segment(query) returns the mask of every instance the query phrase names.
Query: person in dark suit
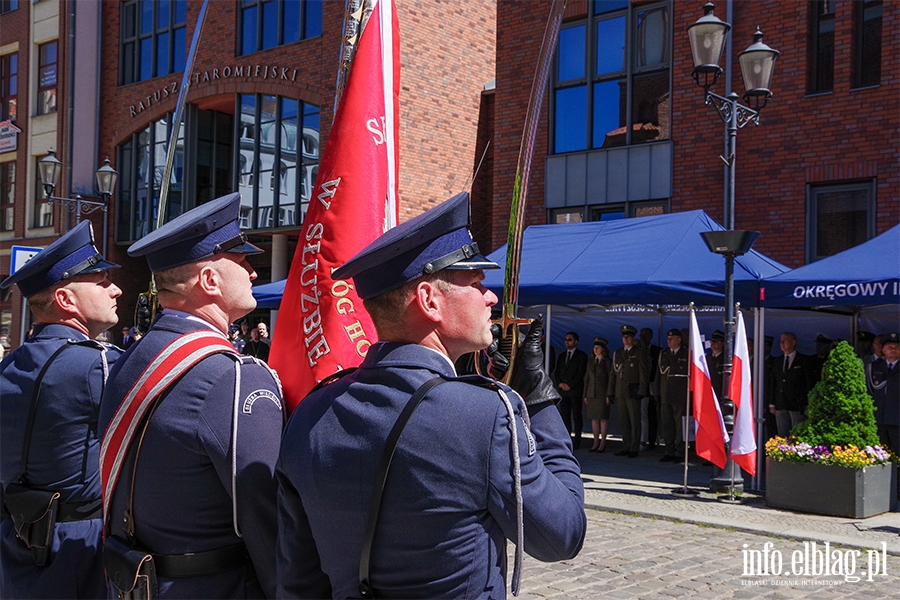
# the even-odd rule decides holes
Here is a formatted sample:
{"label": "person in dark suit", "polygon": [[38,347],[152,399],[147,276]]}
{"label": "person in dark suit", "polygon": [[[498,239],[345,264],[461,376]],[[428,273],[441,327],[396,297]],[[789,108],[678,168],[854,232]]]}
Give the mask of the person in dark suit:
{"label": "person in dark suit", "polygon": [[132,329],[126,326],[122,328],[122,343],[121,347],[126,350],[132,345],[133,345],[136,340]]}
{"label": "person in dark suit", "polygon": [[[109,280],[107,271],[119,267],[105,260],[93,245],[90,221],[81,221],[77,226],[41,251],[0,285],[4,289],[16,283],[28,301],[36,321],[30,338],[0,363],[0,482],[4,493],[0,529],[0,598],[105,598],[107,593],[101,557],[101,493],[98,474],[99,433],[97,413],[108,370],[123,352],[119,348],[94,340],[117,323],[117,298],[123,292]],[[56,524],[51,523],[49,507],[56,492]],[[27,525],[24,511],[36,512],[42,518]]]}
{"label": "person in dark suit", "polygon": [[683,418],[686,412],[688,393],[689,352],[686,346],[682,345],[682,332],[678,329],[670,329],[667,334],[668,347],[660,352],[658,363],[662,413],[662,428],[665,445],[665,453],[659,462],[682,462],[684,458],[684,443]]}
{"label": "person in dark suit", "polygon": [[643,352],[635,343],[636,328],[624,324],[620,329],[622,337],[623,348],[616,350],[613,356],[614,376],[611,380],[608,395],[613,397],[618,406],[623,438],[623,448],[615,455],[635,458],[639,457],[641,423],[641,398],[648,394],[648,363]]}
{"label": "person in dark suit", "polygon": [[788,436],[791,429],[804,420],[808,401],[808,394],[813,384],[813,378],[809,364],[809,357],[796,351],[797,339],[793,332],[785,332],[780,335],[780,344],[783,354],[781,358],[776,357],[773,362],[773,369],[769,378],[770,394],[770,412],[775,415],[778,436]]}
{"label": "person in dark suit", "polygon": [[258,328],[252,328],[250,331],[250,340],[245,343],[241,352],[242,354],[254,357],[267,362],[270,354],[270,345],[268,342],[261,338],[261,334]]}
{"label": "person in dark suit", "polygon": [[587,366],[587,356],[585,352],[577,349],[579,338],[578,334],[570,331],[565,334],[565,351],[558,356],[554,375],[554,379],[561,398],[558,404],[558,408],[564,423],[573,436],[573,448],[580,449],[583,426],[582,402],[584,395],[584,378]]}
{"label": "person in dark suit", "polygon": [[724,399],[724,384],[725,352],[724,351],[725,339],[724,332],[717,329],[712,334],[710,338],[710,351],[707,360],[712,386],[717,398],[720,402]]}
{"label": "person in dark suit", "polygon": [[876,409],[875,418],[881,443],[896,454],[900,453],[900,336],[896,333],[884,335],[882,349],[884,356],[872,363],[870,374],[873,400]]}
{"label": "person in dark suit", "polygon": [[[465,598],[506,596],[508,538],[540,561],[572,559],[581,550],[586,530],[581,473],[554,402],[559,397],[542,366],[540,319],[533,322],[514,363],[510,386],[479,376],[458,377],[453,362],[463,354],[487,348],[492,341],[491,310],[498,298],[482,284],[483,270],[499,266],[480,255],[468,229],[468,194],[463,193],[388,231],[333,273],[336,280],[351,278],[377,330],[379,342],[371,346],[360,368],[321,385],[300,402],[287,424],[278,465],[279,497],[278,598],[359,598],[360,566],[365,540],[371,539],[369,582],[376,598]],[[423,384],[433,385],[401,431],[385,483],[373,538],[366,535],[382,453],[400,414]]]}
{"label": "person in dark suit", "polygon": [[[154,276],[162,310],[140,343],[135,345],[112,369],[100,405],[100,427],[105,431],[100,457],[106,521],[105,553],[112,586],[126,594],[135,582],[114,577],[112,557],[152,554],[160,598],[274,598],[277,524],[275,470],[284,419],[280,385],[276,375],[260,360],[238,354],[227,338],[229,324],[251,312],[256,306],[251,283],[257,276],[246,256],[263,251],[246,241],[238,223],[240,194],[234,193],[197,206],[142,238],[128,249],[129,256],[144,256]],[[146,387],[141,382],[159,379],[162,393],[145,396],[152,403],[143,417],[132,417],[133,398],[140,398]]]}
{"label": "person in dark suit", "polygon": [[648,396],[642,398],[642,431],[641,435],[642,445],[651,450],[656,447],[659,436],[660,397],[659,382],[657,375],[657,366],[661,348],[653,343],[653,329],[643,327],[640,331],[640,340],[648,361]]}

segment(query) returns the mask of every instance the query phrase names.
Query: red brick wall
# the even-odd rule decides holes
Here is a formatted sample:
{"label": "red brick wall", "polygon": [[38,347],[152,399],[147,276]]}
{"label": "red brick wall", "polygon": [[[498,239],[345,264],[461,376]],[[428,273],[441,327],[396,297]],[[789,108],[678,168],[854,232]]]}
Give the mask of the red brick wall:
{"label": "red brick wall", "polygon": [[[763,232],[754,248],[793,268],[805,262],[807,184],[877,176],[877,234],[900,222],[900,141],[900,3],[884,2],[881,86],[852,91],[852,1],[836,0],[835,79],[833,94],[806,96],[808,15],[806,2],[733,2],[733,90],[742,95],[744,91],[736,56],[750,45],[756,26],[761,26],[766,44],[781,51],[775,69],[772,100],[762,112],[760,126],[749,125],[737,133],[735,227]],[[690,78],[692,67],[686,27],[702,16],[701,3],[677,1],[673,7],[672,138],[674,149],[672,212],[703,208],[721,223],[724,210],[724,167],[718,156],[724,152],[724,125],[712,108],[703,105],[702,91]],[[536,55],[549,7],[549,3],[498,0],[497,88],[496,92],[494,194],[496,214],[508,214],[519,141]],[[528,223],[546,223],[543,195],[544,162],[539,159],[547,154],[547,102],[540,134],[528,200]],[[507,222],[496,218],[493,225],[494,248],[505,242]],[[565,15],[568,19],[584,13],[583,2],[571,2]],[[716,16],[726,20],[726,1],[716,2]],[[712,91],[725,95],[724,82],[720,81]]]}
{"label": "red brick wall", "polygon": [[[400,221],[404,221],[462,190],[469,184],[483,141],[478,141],[483,86],[494,78],[495,11],[492,0],[468,0],[464,2],[424,0],[404,0],[397,2],[401,44],[400,137]],[[299,69],[296,82],[268,81],[245,77],[192,84],[187,102],[201,104],[221,94],[250,93],[279,94],[319,105],[321,110],[321,141],[324,149],[333,116],[333,98],[343,17],[343,2],[324,2],[323,36],[236,58],[237,7],[233,2],[212,2],[198,49],[194,74],[233,64],[274,65]],[[180,86],[181,73],[119,87],[119,9],[115,3],[104,4],[101,95],[101,156],[116,157],[116,147],[132,134],[175,107],[177,93],[154,101],[153,94],[175,81]],[[150,278],[143,261],[129,259],[125,246],[110,246],[111,258],[126,267],[115,280],[125,291],[119,316],[130,323],[134,296],[145,288]],[[188,5],[188,41],[199,15],[200,1],[191,0]],[[132,117],[131,106],[151,95],[149,107]],[[260,258],[267,265],[268,256]]]}
{"label": "red brick wall", "polygon": [[[551,6],[549,2],[522,2],[515,0],[498,0],[497,15],[497,88],[495,94],[494,145],[494,215],[492,245],[488,250],[493,250],[507,242],[510,208],[519,150],[531,87],[544,30]],[[546,224],[543,194],[545,173],[543,157],[548,153],[548,110],[550,93],[548,89],[541,110],[542,117],[537,136],[535,153],[526,198],[526,225]],[[566,10],[567,17],[585,3],[576,2]]]}
{"label": "red brick wall", "polygon": [[400,138],[400,220],[404,221],[430,207],[468,188],[477,159],[476,150],[482,90],[494,77],[495,8],[491,0],[441,0],[397,0],[401,42]]}
{"label": "red brick wall", "polygon": [[[736,56],[750,44],[757,24],[762,28],[765,43],[780,51],[772,85],[774,95],[761,114],[760,126],[749,125],[738,132],[735,195],[735,227],[763,232],[754,248],[793,268],[805,263],[806,223],[806,185],[810,183],[877,177],[877,234],[900,222],[900,147],[896,133],[900,122],[900,4],[884,2],[881,86],[852,90],[852,8],[850,0],[836,1],[833,93],[806,96],[807,74],[808,6],[799,2],[736,2],[734,6],[733,91],[744,94]],[[700,15],[687,13],[675,25],[675,50],[673,138],[676,142],[673,211],[703,208],[720,221],[723,213],[723,167],[717,156],[723,152],[724,126],[712,108],[702,105],[702,91],[687,78],[691,68],[687,36],[679,33]],[[725,95],[722,82],[713,90]]]}

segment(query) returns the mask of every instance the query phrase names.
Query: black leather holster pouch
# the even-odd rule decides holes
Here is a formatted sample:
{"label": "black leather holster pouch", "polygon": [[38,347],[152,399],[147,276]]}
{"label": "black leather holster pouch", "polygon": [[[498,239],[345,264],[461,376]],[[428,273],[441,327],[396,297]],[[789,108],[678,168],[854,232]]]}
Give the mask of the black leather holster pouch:
{"label": "black leather holster pouch", "polygon": [[107,576],[122,600],[154,600],[158,598],[158,591],[155,565],[151,553],[132,548],[129,544],[120,538],[114,536],[110,536],[105,539],[103,550],[103,561]]}
{"label": "black leather holster pouch", "polygon": [[52,546],[52,542],[59,503],[60,493],[52,491],[35,490],[18,483],[9,483],[3,494],[5,506],[13,522],[17,535],[32,552],[35,565],[42,567],[47,564]]}

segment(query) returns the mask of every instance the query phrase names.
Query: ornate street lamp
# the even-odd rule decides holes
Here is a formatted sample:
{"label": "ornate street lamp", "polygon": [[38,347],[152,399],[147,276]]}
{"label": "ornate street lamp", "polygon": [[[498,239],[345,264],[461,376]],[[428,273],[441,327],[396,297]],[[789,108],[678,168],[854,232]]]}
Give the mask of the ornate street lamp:
{"label": "ornate street lamp", "polygon": [[770,86],[774,71],[775,60],[780,53],[762,42],[763,34],[758,27],[753,37],[753,43],[743,52],[739,56],[745,91],[744,100],[748,104],[753,100],[754,108],[757,112],[763,108],[771,96]]}
{"label": "ornate street lamp", "polygon": [[97,191],[103,199],[101,202],[85,200],[78,194],[71,198],[57,197],[53,195],[62,169],[62,164],[55,156],[54,150],[50,148],[48,154],[38,162],[39,174],[48,204],[61,204],[76,215],[76,225],[80,220],[82,214],[92,212],[98,209],[102,209],[104,214],[103,251],[104,258],[106,257],[107,247],[108,215],[108,208],[110,197],[114,192],[118,174],[111,166],[108,158],[104,160],[104,165],[95,171]]}
{"label": "ornate street lamp", "polygon": [[39,161],[39,174],[44,190],[46,198],[51,198],[58,181],[61,172],[62,166],[61,162],[55,157],[55,151],[51,148],[46,156]]}
{"label": "ornate street lamp", "polygon": [[110,165],[108,157],[104,161],[104,165],[96,171],[97,191],[107,200],[114,192],[118,174]]}
{"label": "ornate street lamp", "polygon": [[[713,85],[723,70],[719,65],[723,52],[727,35],[731,28],[730,24],[720,20],[713,14],[714,6],[710,1],[704,7],[704,16],[691,25],[687,29],[691,45],[694,68],[692,75],[696,83],[707,89]],[[704,75],[704,83],[699,83],[699,75]],[[707,80],[712,75],[712,81]]]}
{"label": "ornate street lamp", "polygon": [[[732,371],[734,323],[734,258],[749,251],[759,232],[734,231],[735,148],[737,131],[751,122],[759,125],[759,114],[772,95],[770,89],[776,59],[779,53],[762,42],[763,35],[758,28],[751,44],[739,57],[745,89],[744,100],[753,108],[738,103],[739,96],[734,91],[723,97],[709,91],[723,71],[719,64],[731,25],[713,16],[713,3],[709,2],[703,7],[704,15],[687,28],[691,44],[694,66],[692,77],[697,84],[704,89],[704,103],[715,107],[726,128],[726,157],[721,157],[726,166],[725,203],[725,231],[702,234],[711,252],[724,255],[726,263],[725,284],[725,340],[724,389],[728,390]],[[730,491],[732,498],[739,479],[742,490],[744,481],[739,475],[730,479],[714,477],[710,486],[713,491]],[[733,425],[734,404],[729,398],[720,399],[724,415],[730,416]]]}

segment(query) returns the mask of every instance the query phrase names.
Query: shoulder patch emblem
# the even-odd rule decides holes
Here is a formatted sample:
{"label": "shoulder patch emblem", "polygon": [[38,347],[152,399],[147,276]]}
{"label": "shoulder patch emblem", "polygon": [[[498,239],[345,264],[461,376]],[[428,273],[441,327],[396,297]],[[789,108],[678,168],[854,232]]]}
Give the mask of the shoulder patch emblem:
{"label": "shoulder patch emblem", "polygon": [[255,391],[248,395],[246,399],[243,401],[242,412],[246,414],[251,414],[253,405],[257,400],[264,399],[269,399],[277,406],[279,410],[282,410],[282,405],[280,400],[275,393],[267,389],[261,389]]}

